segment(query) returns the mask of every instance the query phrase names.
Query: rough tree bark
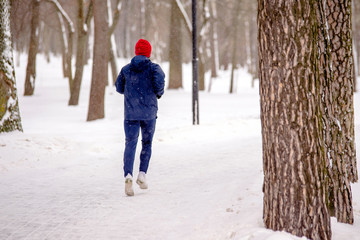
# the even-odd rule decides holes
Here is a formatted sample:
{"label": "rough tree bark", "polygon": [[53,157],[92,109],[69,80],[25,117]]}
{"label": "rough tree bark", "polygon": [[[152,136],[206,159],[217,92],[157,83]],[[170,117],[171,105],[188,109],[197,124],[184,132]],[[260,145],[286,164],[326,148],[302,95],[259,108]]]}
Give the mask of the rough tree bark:
{"label": "rough tree bark", "polygon": [[13,54],[11,42],[10,25],[10,0],[4,0],[0,2],[0,133],[5,132],[9,132],[17,130],[22,131],[22,127],[18,103],[18,99],[16,86],[15,71],[13,58]]}
{"label": "rough tree bark", "polygon": [[29,48],[28,57],[28,61],[26,71],[25,83],[24,90],[24,94],[25,96],[29,96],[33,95],[35,87],[36,71],[36,58],[38,50],[39,40],[39,33],[40,11],[40,0],[32,0],[31,3],[32,12],[31,25],[31,31]]}
{"label": "rough tree bark", "polygon": [[305,236],[312,239],[331,239],[330,217],[326,203],[326,184],[325,179],[326,165],[324,157],[320,108],[318,106],[320,99],[317,46],[316,0],[258,0],[259,62],[262,135],[263,137],[264,199],[263,219],[266,227],[275,230],[286,231],[298,236]]}
{"label": "rough tree bark", "polygon": [[94,28],[94,51],[93,55],[92,78],[88,114],[87,121],[90,121],[99,119],[104,118],[104,106],[105,90],[106,84],[108,80],[108,51],[105,50],[108,49],[107,33],[108,35],[107,8],[107,1],[101,0],[93,0],[93,11],[95,27]]}
{"label": "rough tree bark", "polygon": [[355,144],[354,124],[353,87],[354,78],[353,69],[352,43],[351,24],[351,1],[322,0],[318,2],[318,21],[321,27],[319,32],[320,62],[320,74],[322,101],[321,105],[322,117],[322,122],[324,126],[323,135],[326,154],[325,154],[328,171],[329,191],[329,207],[332,214],[336,217],[339,222],[350,223],[354,222],[352,202],[351,182],[357,181],[358,177],[356,167]]}
{"label": "rough tree bark", "polygon": [[342,137],[342,141],[343,147],[341,148],[346,169],[350,182],[356,182],[358,179],[358,175],[356,165],[355,140],[354,125],[354,105],[353,101],[354,85],[355,76],[354,75],[354,69],[352,41],[351,0],[335,1],[337,0],[329,0],[327,1],[329,12],[327,18],[329,26],[329,33],[331,41],[331,55],[334,78],[334,82],[332,85],[332,92],[337,94],[332,96],[337,102],[335,111],[341,124],[341,128],[343,132]]}

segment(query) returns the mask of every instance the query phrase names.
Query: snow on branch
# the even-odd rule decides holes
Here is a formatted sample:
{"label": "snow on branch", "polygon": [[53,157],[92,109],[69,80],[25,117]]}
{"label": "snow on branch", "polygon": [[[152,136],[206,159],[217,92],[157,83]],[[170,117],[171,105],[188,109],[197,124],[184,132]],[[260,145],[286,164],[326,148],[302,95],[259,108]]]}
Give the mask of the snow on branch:
{"label": "snow on branch", "polygon": [[63,17],[64,18],[65,18],[69,26],[69,32],[70,30],[73,34],[75,31],[75,29],[73,23],[68,15],[62,7],[60,3],[56,0],[45,0],[47,1],[54,4],[59,12],[60,12]]}
{"label": "snow on branch", "polygon": [[111,11],[111,3],[110,1],[108,5],[109,7],[108,11],[109,21],[109,35],[111,35],[114,31],[118,22],[118,21],[120,17],[120,13],[122,5],[122,1],[121,0],[117,0],[116,9],[115,8],[114,16],[112,16]]}
{"label": "snow on branch", "polygon": [[184,7],[183,6],[183,5],[180,0],[176,0],[176,3],[179,9],[180,10],[184,20],[186,24],[186,27],[190,35],[191,35],[192,31],[192,25],[189,17],[186,12]]}
{"label": "snow on branch", "polygon": [[60,24],[62,36],[65,46],[65,49],[68,49],[68,45],[66,39],[67,39],[66,36],[66,31],[64,23],[63,18],[60,12],[57,13]]}

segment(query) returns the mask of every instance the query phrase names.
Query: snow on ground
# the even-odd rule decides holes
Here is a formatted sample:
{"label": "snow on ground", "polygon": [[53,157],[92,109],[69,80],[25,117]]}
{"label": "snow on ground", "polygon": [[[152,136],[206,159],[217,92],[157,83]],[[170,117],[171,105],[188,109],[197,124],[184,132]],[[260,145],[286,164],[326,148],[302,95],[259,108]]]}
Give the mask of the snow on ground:
{"label": "snow on ground", "polygon": [[[67,107],[69,92],[67,82],[62,76],[60,59],[54,59],[48,64],[41,55],[38,59],[38,72],[35,93],[33,97],[23,97],[26,58],[22,55],[21,64],[16,70],[20,107],[24,133],[16,132],[0,135],[0,239],[174,239],[204,240],[225,239],[248,240],[275,240],[302,239],[283,232],[275,232],[264,228],[262,220],[262,178],[261,137],[258,89],[250,89],[250,77],[243,71],[238,72],[238,94],[227,95],[229,72],[222,72],[220,77],[214,80],[212,93],[200,92],[200,126],[192,126],[191,100],[191,66],[187,65],[184,71],[184,90],[167,91],[159,103],[159,114],[153,147],[153,154],[148,175],[149,189],[144,191],[135,186],[135,197],[126,197],[124,193],[124,182],[122,168],[122,157],[124,146],[123,119],[123,97],[117,93],[113,87],[108,87],[106,93],[106,119],[86,123],[89,94],[91,69],[87,66],[78,107]],[[353,184],[354,225],[341,224],[332,219],[333,239],[360,239],[360,185]],[[360,105],[356,104],[356,125],[357,141],[359,144],[359,134]],[[355,95],[355,102],[359,103],[360,95]],[[135,170],[140,162],[137,158]],[[166,73],[167,64],[163,64]],[[119,65],[126,63],[119,60]]]}

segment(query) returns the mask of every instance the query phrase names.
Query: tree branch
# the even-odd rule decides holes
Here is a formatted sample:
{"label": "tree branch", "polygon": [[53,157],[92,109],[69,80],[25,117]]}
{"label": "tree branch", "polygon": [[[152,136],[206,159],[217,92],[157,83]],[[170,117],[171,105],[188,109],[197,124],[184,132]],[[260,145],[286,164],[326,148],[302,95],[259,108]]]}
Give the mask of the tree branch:
{"label": "tree branch", "polygon": [[120,15],[122,4],[122,0],[117,0],[116,9],[113,17],[112,24],[109,28],[109,35],[111,36],[113,33],[120,17]]}
{"label": "tree branch", "polygon": [[190,19],[185,10],[183,6],[183,5],[180,0],[176,0],[176,3],[180,11],[184,21],[185,21],[185,23],[186,29],[187,29],[190,36],[192,35],[192,25]]}

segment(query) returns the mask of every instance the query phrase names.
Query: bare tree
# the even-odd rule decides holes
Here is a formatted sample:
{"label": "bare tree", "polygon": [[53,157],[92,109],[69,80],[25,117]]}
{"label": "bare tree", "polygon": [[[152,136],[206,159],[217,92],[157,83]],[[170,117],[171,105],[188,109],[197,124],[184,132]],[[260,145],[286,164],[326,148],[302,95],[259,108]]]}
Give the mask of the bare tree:
{"label": "bare tree", "polygon": [[[24,95],[28,96],[33,95],[35,87],[36,71],[36,58],[39,48],[40,24],[40,6],[41,0],[32,0],[31,4],[32,8],[31,28],[31,32],[29,48],[27,68],[26,71],[25,86]],[[46,0],[54,6],[57,11],[60,24],[60,29],[65,36],[66,32],[64,25],[64,19],[68,26],[68,37],[62,36],[63,46],[63,64],[64,76],[68,77],[69,81],[70,89],[72,84],[72,66],[71,62],[72,58],[72,43],[73,35],[75,31],[71,20],[57,0]]]}
{"label": "bare tree", "polygon": [[219,64],[219,53],[218,40],[217,19],[217,8],[216,1],[214,0],[210,0],[209,4],[210,14],[210,35],[209,42],[211,54],[211,75],[208,87],[208,91],[210,92],[211,91],[213,78],[215,78],[218,76]]}
{"label": "bare tree", "polygon": [[[73,36],[75,32],[74,26],[72,21],[61,5],[57,0],[45,0],[48,2],[52,4],[56,10],[60,24],[60,28],[62,33],[63,49],[63,62],[64,76],[68,78],[70,93],[72,88],[73,83],[72,68],[73,43]],[[65,20],[67,27],[67,31],[66,29],[64,21]]]}
{"label": "bare tree", "polygon": [[88,41],[88,36],[89,32],[88,30],[90,27],[90,23],[92,16],[92,2],[91,0],[88,8],[86,16],[85,11],[84,0],[78,0],[78,8],[77,27],[78,31],[77,34],[77,44],[75,73],[74,80],[72,85],[70,97],[68,105],[78,105],[81,85],[83,74],[84,64],[85,66],[86,49]]}
{"label": "bare tree", "polygon": [[24,94],[25,96],[29,96],[33,95],[35,87],[36,71],[36,58],[38,50],[39,40],[39,33],[40,11],[40,0],[32,0],[31,3],[32,14],[31,21],[31,32],[29,48],[28,57],[28,61],[26,71]]}
{"label": "bare tree", "polygon": [[89,107],[87,121],[90,121],[99,119],[104,118],[104,107],[105,89],[108,78],[108,36],[107,7],[107,1],[101,0],[93,0],[93,11],[95,27],[94,32],[94,49],[93,58],[92,77],[90,94]]}
{"label": "bare tree", "polygon": [[286,231],[298,236],[305,236],[312,239],[331,239],[330,215],[328,211],[326,199],[326,165],[323,148],[321,113],[319,108],[320,98],[317,39],[316,1],[258,0],[259,67],[260,81],[261,116],[263,142],[264,194],[264,210],[263,215],[265,226],[274,230]]}
{"label": "bare tree", "polygon": [[15,73],[11,40],[10,25],[10,0],[4,0],[0,2],[0,133],[4,132],[8,132],[16,130],[22,131],[21,121],[18,103],[18,99],[16,85]]}
{"label": "bare tree", "polygon": [[111,1],[108,0],[108,9],[109,29],[108,34],[109,58],[109,62],[112,72],[113,85],[114,85],[117,78],[118,72],[116,62],[115,54],[116,50],[113,49],[117,47],[116,46],[115,39],[113,34],[118,22],[120,15],[121,8],[122,4],[122,0],[117,0],[115,9],[114,14],[112,14]]}

